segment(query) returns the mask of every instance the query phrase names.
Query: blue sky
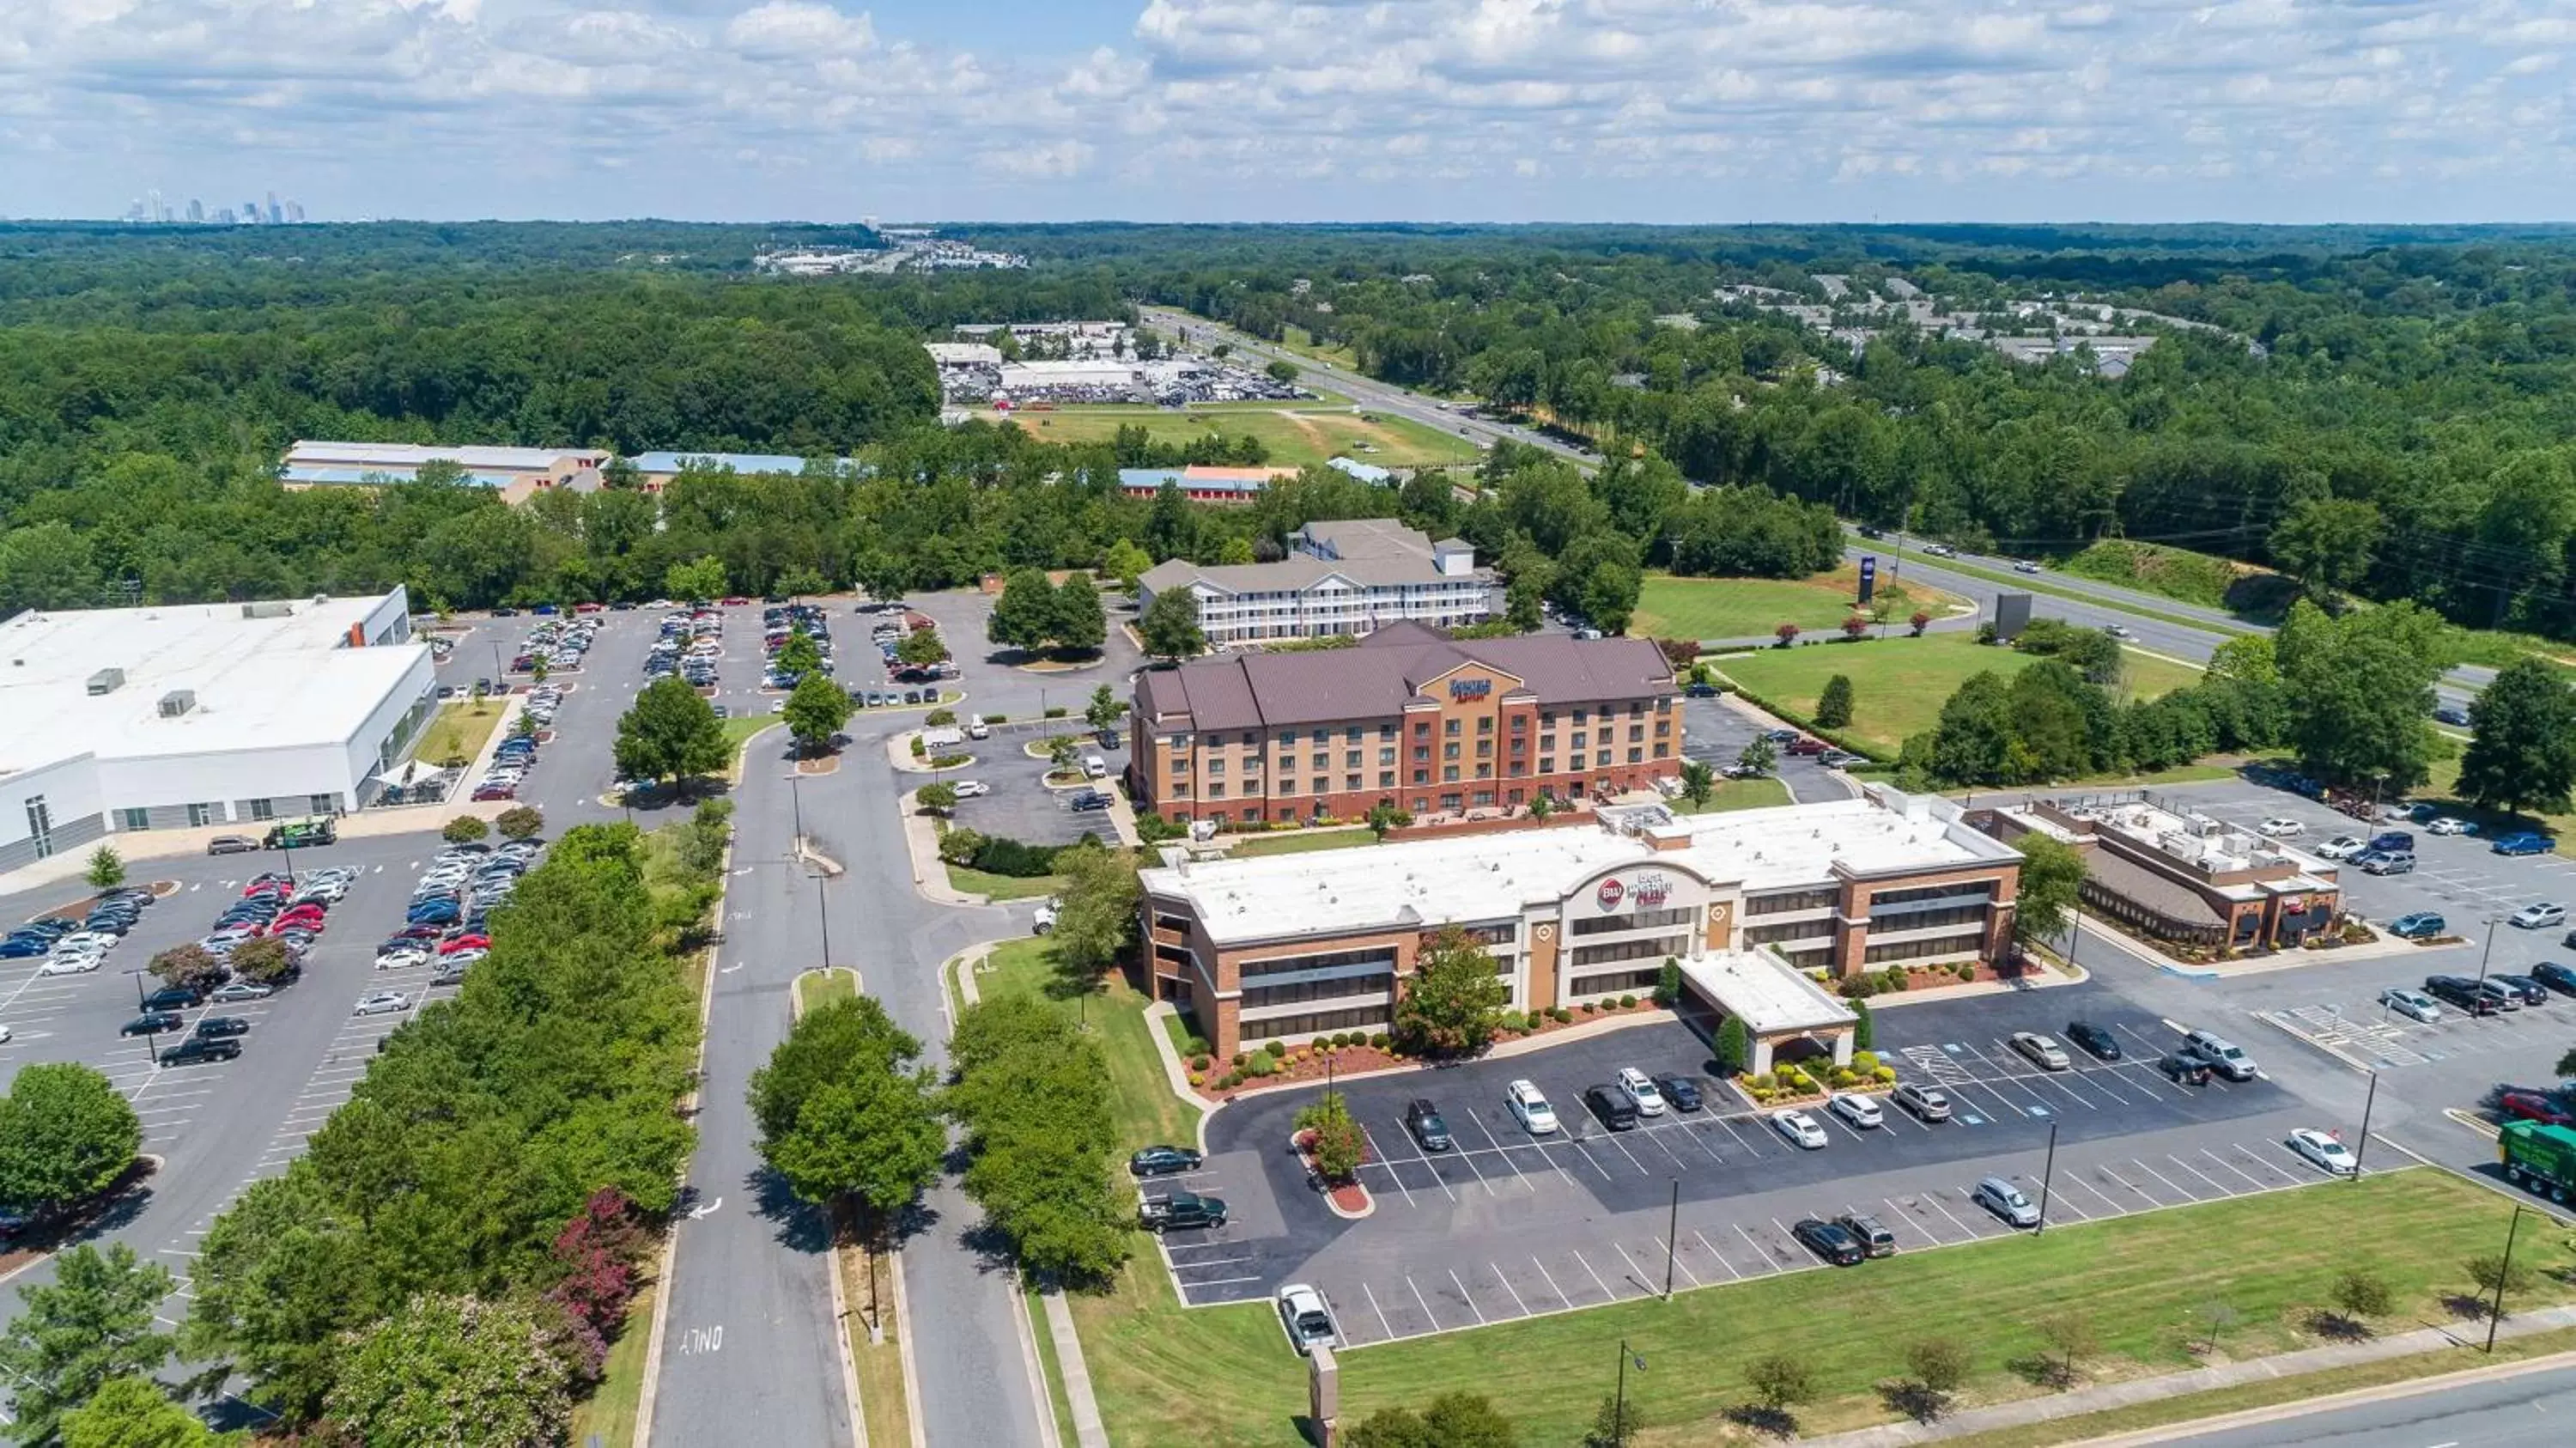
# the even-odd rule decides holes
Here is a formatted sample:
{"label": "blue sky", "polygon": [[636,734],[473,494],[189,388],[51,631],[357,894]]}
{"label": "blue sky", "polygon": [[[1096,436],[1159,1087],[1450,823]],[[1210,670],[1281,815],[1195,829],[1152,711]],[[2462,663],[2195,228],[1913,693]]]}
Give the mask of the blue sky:
{"label": "blue sky", "polygon": [[2569,108],[2576,0],[1190,0],[883,0],[873,6],[810,0],[0,0],[0,215],[108,215],[151,190],[222,206],[275,189],[320,219],[671,216],[696,219],[1595,220],[2564,220],[2576,146]]}

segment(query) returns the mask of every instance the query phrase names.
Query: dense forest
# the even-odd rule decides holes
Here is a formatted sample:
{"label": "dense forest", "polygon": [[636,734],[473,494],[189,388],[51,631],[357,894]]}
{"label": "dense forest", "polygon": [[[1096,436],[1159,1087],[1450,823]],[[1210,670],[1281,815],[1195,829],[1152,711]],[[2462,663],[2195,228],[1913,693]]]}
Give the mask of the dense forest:
{"label": "dense forest", "polygon": [[[1120,498],[1112,467],[1182,459],[1138,436],[1091,448],[1039,444],[1011,429],[936,427],[936,382],[915,342],[964,321],[1131,315],[1140,303],[1176,304],[1351,359],[1376,376],[1486,400],[1609,443],[1632,464],[1592,482],[1509,450],[1483,469],[1488,496],[1462,507],[1435,485],[1406,493],[1406,516],[1465,534],[1537,593],[1574,600],[1607,570],[1586,610],[1616,618],[1624,573],[1657,564],[1692,571],[1794,572],[1828,541],[1821,512],[1780,511],[1764,494],[2012,551],[2069,553],[2102,536],[2153,539],[2287,569],[2318,591],[2420,599],[2454,620],[2576,636],[2576,233],[2554,228],[966,227],[954,233],[1032,256],[1031,270],[779,281],[749,271],[761,246],[871,243],[863,229],[635,224],[255,228],[0,227],[0,607],[87,602],[129,582],[154,599],[411,585],[453,605],[656,591],[669,561],[712,552],[744,589],[869,576],[926,587],[1022,564],[1098,567],[1122,538],[1158,557],[1262,556],[1306,517],[1385,509],[1384,499],[1317,477],[1245,513]],[[660,505],[638,495],[555,501],[520,515],[457,487],[283,494],[271,479],[278,454],[296,436],[759,451],[853,460],[800,478],[692,477]],[[1818,273],[1872,287],[1895,275],[1971,310],[2035,296],[2130,304],[2215,330],[2168,328],[2122,377],[2096,375],[2079,355],[2035,365],[1893,325],[1860,349],[1715,293],[1748,282],[1827,302]]]}

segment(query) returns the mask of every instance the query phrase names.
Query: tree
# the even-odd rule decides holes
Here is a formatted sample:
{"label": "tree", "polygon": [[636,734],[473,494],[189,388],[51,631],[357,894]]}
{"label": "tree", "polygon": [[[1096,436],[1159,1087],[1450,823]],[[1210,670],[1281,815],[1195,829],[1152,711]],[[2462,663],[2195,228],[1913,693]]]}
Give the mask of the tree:
{"label": "tree", "polygon": [[1102,562],[1102,573],[1117,580],[1125,591],[1132,594],[1136,591],[1140,576],[1154,565],[1152,558],[1131,539],[1121,537],[1111,545]]}
{"label": "tree", "polygon": [[2042,1342],[2057,1352],[2063,1362],[2052,1366],[2051,1377],[2059,1387],[2070,1385],[2077,1379],[2079,1361],[2098,1352],[2099,1338],[2091,1317],[2081,1309],[2069,1309],[2041,1317],[2035,1324]]}
{"label": "tree", "polygon": [[703,556],[691,562],[672,564],[665,573],[665,588],[674,599],[706,601],[727,595],[729,581],[724,563],[714,556]]}
{"label": "tree", "polygon": [[1096,730],[1106,730],[1114,727],[1127,711],[1125,703],[1117,698],[1110,686],[1104,683],[1095,688],[1085,708],[1084,719]]}
{"label": "tree", "polygon": [[1927,611],[1918,610],[1911,614],[1908,620],[1911,636],[1919,637],[1924,634],[1934,617]]}
{"label": "tree", "polygon": [[1257,555],[1250,540],[1242,537],[1228,537],[1220,545],[1215,562],[1221,566],[1233,566],[1248,565],[1257,561]]}
{"label": "tree", "polygon": [[862,1059],[808,1095],[800,1104],[792,1127],[781,1136],[762,1140],[761,1152],[800,1199],[823,1205],[843,1196],[853,1197],[878,1218],[902,1208],[937,1177],[947,1141],[935,1103],[935,1081],[927,1068],[906,1069],[908,1062]]}
{"label": "tree", "polygon": [[897,657],[900,662],[916,667],[925,667],[947,661],[950,657],[950,652],[937,629],[917,628],[906,633],[897,643]]}
{"label": "tree", "polygon": [[1774,633],[1778,647],[1785,648],[1791,647],[1802,632],[1801,626],[1793,622],[1783,622],[1775,628]]}
{"label": "tree", "polygon": [[138,1374],[110,1378],[82,1405],[63,1413],[60,1422],[60,1448],[214,1448],[242,1441],[240,1433],[218,1435],[196,1415],[174,1400],[151,1378]]}
{"label": "tree", "polygon": [[1154,594],[1139,618],[1138,630],[1146,652],[1154,657],[1173,662],[1205,652],[1206,641],[1200,626],[1198,605],[1194,593],[1185,588],[1168,588]]}
{"label": "tree", "polygon": [[1906,1347],[1907,1365],[1914,1378],[1929,1393],[1942,1397],[1955,1392],[1966,1383],[1972,1366],[1970,1353],[1965,1345],[1951,1338],[1936,1337],[1917,1340]]}
{"label": "tree", "polygon": [[1097,585],[1089,574],[1076,571],[1054,590],[1050,635],[1060,650],[1079,652],[1096,651],[1104,645],[1107,634],[1106,616]]}
{"label": "tree", "polygon": [[1497,975],[1491,955],[1457,927],[1446,927],[1431,944],[1417,953],[1414,971],[1404,985],[1394,1013],[1394,1036],[1408,1052],[1446,1056],[1472,1055],[1486,1048],[1499,1028],[1501,1012],[1510,995],[1508,984]]}
{"label": "tree", "polygon": [[[231,954],[229,965],[238,977],[253,984],[276,985],[295,971],[295,960],[285,942],[271,937],[261,937],[242,942]],[[212,978],[210,973],[201,978]]]}
{"label": "tree", "polygon": [[749,1100],[755,1123],[764,1137],[782,1136],[792,1130],[807,1098],[861,1062],[890,1071],[921,1057],[921,1042],[896,1024],[875,997],[863,995],[835,1001],[802,1013],[765,1064],[755,1070],[749,1082]]}
{"label": "tree", "polygon": [[1770,773],[1776,766],[1777,756],[1776,745],[1766,735],[1757,735],[1739,751],[1737,765],[1741,768],[1765,774]]}
{"label": "tree", "polygon": [[2554,810],[2565,809],[2571,788],[2576,788],[2576,693],[2553,666],[2531,657],[2507,665],[2469,707],[2472,738],[2460,764],[2457,788],[2462,797],[2486,807],[2519,814],[2529,805]]}
{"label": "tree", "polygon": [[1716,784],[1716,771],[1704,761],[1690,760],[1683,764],[1680,774],[1680,782],[1683,795],[1694,807],[1705,807],[1713,795]]}
{"label": "tree", "polygon": [[450,844],[469,844],[481,841],[490,833],[490,825],[480,817],[472,815],[460,815],[450,820],[441,830],[441,837]]}
{"label": "tree", "polygon": [[112,845],[102,842],[89,856],[86,879],[92,888],[102,892],[117,888],[126,881],[126,869],[121,857]]}
{"label": "tree", "polygon": [[821,655],[818,643],[799,625],[792,630],[773,660],[773,665],[779,673],[799,680],[821,670]]}
{"label": "tree", "polygon": [[849,718],[854,706],[846,690],[819,672],[805,674],[786,698],[782,714],[798,750],[811,755],[827,751]]}
{"label": "tree", "polygon": [[613,750],[616,766],[623,777],[650,782],[670,778],[683,780],[723,769],[730,755],[723,730],[710,705],[695,689],[677,677],[665,677],[647,685],[620,719]]}
{"label": "tree", "polygon": [[494,828],[507,839],[514,841],[524,841],[536,838],[544,832],[545,820],[542,811],[535,806],[517,805],[503,811],[493,822]]}
{"label": "tree", "polygon": [[1056,591],[1043,570],[1031,567],[1014,570],[1008,576],[986,624],[990,642],[1032,653],[1054,636],[1057,619]]}
{"label": "tree", "polygon": [[1713,1054],[1719,1075],[1734,1076],[1744,1071],[1752,1058],[1749,1031],[1740,1017],[1730,1014],[1724,1019],[1717,1032]]}
{"label": "tree", "polygon": [[1874,1049],[1874,1016],[1867,1000],[1855,998],[1850,1003],[1855,1015],[1853,1046],[1856,1051]]}
{"label": "tree", "polygon": [[2363,1324],[2369,1319],[2385,1316],[2394,1309],[2394,1294],[2385,1279],[2370,1271],[2360,1268],[2347,1268],[2338,1275],[2329,1290],[2329,1300],[2343,1317],[2356,1324]]}
{"label": "tree", "polygon": [[1837,729],[1849,725],[1853,717],[1853,686],[1848,676],[1837,673],[1828,679],[1820,695],[1815,715],[1815,723],[1820,729]]}
{"label": "tree", "polygon": [[1600,1403],[1593,1423],[1582,1441],[1584,1448],[1629,1448],[1642,1424],[1640,1412],[1634,1403],[1626,1401],[1619,1395],[1605,1394]]}
{"label": "tree", "polygon": [[550,665],[544,657],[538,657],[532,661],[529,672],[533,683],[542,685],[550,674]]}
{"label": "tree", "polygon": [[2350,587],[2368,573],[2387,527],[2377,507],[2368,501],[2314,497],[2295,502],[2274,524],[2266,544],[2281,570],[2298,579],[2310,597],[2326,599]]}
{"label": "tree", "polygon": [[490,1448],[537,1448],[561,1442],[569,1424],[572,1378],[570,1366],[552,1342],[553,1330],[532,1305],[434,1294],[415,1298],[389,1318],[345,1338],[338,1379],[328,1395],[328,1417],[366,1443],[448,1443]]}
{"label": "tree", "polygon": [[1129,852],[1086,841],[1058,851],[1053,867],[1066,881],[1050,945],[1060,969],[1087,991],[1134,940],[1142,894],[1136,861]]}
{"label": "tree", "polygon": [[2269,684],[2278,682],[2279,676],[2272,637],[2260,634],[2244,634],[2229,638],[2213,649],[2205,673],[2212,678],[2232,679],[2248,683]]}
{"label": "tree", "polygon": [[916,792],[916,800],[919,807],[932,813],[944,816],[952,814],[959,798],[954,784],[942,781],[923,786]]}
{"label": "tree", "polygon": [[1379,1410],[1350,1428],[1346,1440],[1350,1448],[1519,1448],[1521,1440],[1514,1424],[1500,1413],[1484,1395],[1450,1391],[1435,1398],[1419,1413],[1401,1406]]}
{"label": "tree", "polygon": [[1743,1371],[1749,1386],[1762,1406],[1775,1413],[1781,1413],[1798,1404],[1811,1401],[1818,1391],[1818,1377],[1812,1365],[1803,1356],[1781,1353],[1759,1357],[1746,1364]]}
{"label": "tree", "polygon": [[146,970],[166,985],[203,992],[221,983],[226,965],[201,945],[191,942],[160,951],[147,961]]}
{"label": "tree", "polygon": [[[1409,813],[1388,802],[1382,801],[1370,807],[1363,820],[1379,843],[1383,843],[1392,831],[1407,827],[1413,822]],[[1537,814],[1537,803],[1533,801],[1533,812]]]}
{"label": "tree", "polygon": [[[1526,808],[1532,821],[1543,821],[1556,811],[1558,806],[1553,796],[1544,789],[1530,798]],[[1384,836],[1381,832],[1380,836],[1381,842]]]}
{"label": "tree", "polygon": [[2014,939],[2023,947],[2052,941],[2072,927],[2086,873],[2082,856],[2073,846],[2034,830],[2015,843],[2023,858],[2015,899]]}
{"label": "tree", "polygon": [[0,1336],[0,1371],[5,1371],[15,1401],[11,1435],[24,1442],[45,1443],[54,1439],[61,1416],[90,1400],[112,1379],[151,1372],[163,1363],[171,1350],[172,1338],[153,1329],[156,1309],[176,1284],[168,1269],[139,1259],[131,1248],[119,1242],[103,1252],[86,1242],[58,1255],[52,1284],[20,1287],[22,1310]]}
{"label": "tree", "polygon": [[1283,384],[1293,384],[1300,375],[1300,369],[1294,364],[1283,359],[1277,359],[1268,363],[1265,370],[1270,377]]}
{"label": "tree", "polygon": [[1133,1191],[1111,1178],[1111,1153],[1119,1144],[1107,1067],[1096,1043],[1077,1032],[1075,1022],[1060,1004],[1029,996],[989,997],[959,1013],[948,1053],[957,1078],[944,1099],[965,1129],[971,1158],[963,1185],[997,1231],[1015,1246],[1023,1268],[1080,1282],[1101,1280],[1125,1261],[1135,1218]]}
{"label": "tree", "polygon": [[1365,1135],[1349,1112],[1342,1093],[1331,1090],[1297,1114],[1296,1125],[1301,1132],[1310,1133],[1306,1146],[1318,1174],[1331,1183],[1352,1181],[1365,1153]]}
{"label": "tree", "polygon": [[2463,1267],[2480,1292],[2491,1299],[2498,1294],[2500,1287],[2504,1293],[2518,1293],[2529,1287],[2531,1276],[2529,1268],[2521,1262],[2510,1262],[2498,1256],[2480,1256],[2466,1260]]}
{"label": "tree", "polygon": [[1859,641],[1864,637],[1875,620],[1866,614],[1854,614],[1845,618],[1839,627],[1846,640]]}

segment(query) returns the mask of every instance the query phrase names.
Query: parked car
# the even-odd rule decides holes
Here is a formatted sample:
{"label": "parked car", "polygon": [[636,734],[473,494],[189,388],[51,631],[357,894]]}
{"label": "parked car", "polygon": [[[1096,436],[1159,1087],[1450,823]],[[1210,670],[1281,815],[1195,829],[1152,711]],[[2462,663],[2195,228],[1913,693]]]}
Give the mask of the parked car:
{"label": "parked car", "polygon": [[2328,1133],[2311,1128],[2297,1128],[2288,1135],[2287,1143],[2293,1151],[2332,1175],[2352,1175],[2358,1171],[2357,1161],[2341,1142]]}
{"label": "parked car", "polygon": [[1059,918],[1060,902],[1051,896],[1036,907],[1033,917],[1033,934],[1044,935],[1051,931]]}
{"label": "parked car", "polygon": [[1898,1245],[1893,1232],[1875,1216],[1864,1213],[1846,1212],[1832,1219],[1833,1223],[1853,1235],[1861,1243],[1868,1257],[1879,1258],[1895,1255]]}
{"label": "parked car", "polygon": [[362,1016],[408,1011],[411,1003],[410,997],[403,993],[388,991],[373,993],[363,997],[356,1003],[352,1013]]}
{"label": "parked car", "polygon": [[2014,1032],[2008,1040],[2013,1049],[2044,1070],[2053,1071],[2068,1070],[2072,1064],[2071,1058],[2053,1039],[2033,1032]]}
{"label": "parked car", "polygon": [[2498,1013],[2504,1009],[2503,1001],[2484,992],[2476,981],[2463,977],[2438,975],[2427,977],[2423,983],[2423,991],[2439,1000],[2474,1016]]}
{"label": "parked car", "polygon": [[2468,836],[2477,833],[2476,823],[2454,816],[2444,816],[2433,819],[2425,826],[2428,833],[2439,836]]}
{"label": "parked car", "polygon": [[1405,1116],[1407,1127],[1423,1151],[1430,1152],[1447,1151],[1453,1148],[1454,1142],[1448,1128],[1433,1102],[1427,1098],[1416,1098],[1409,1103]]}
{"label": "parked car", "polygon": [[2504,1118],[2535,1121],[2546,1125],[2565,1126],[2576,1125],[2576,1115],[2572,1115],[2554,1098],[2543,1093],[2526,1091],[2506,1091],[2498,1098],[2498,1111]]}
{"label": "parked car", "polygon": [[178,1032],[182,1027],[182,1018],[173,1010],[148,1011],[126,1022],[120,1029],[120,1037],[144,1036]]}
{"label": "parked car", "polygon": [[1292,1283],[1278,1289],[1275,1299],[1277,1309],[1291,1344],[1301,1356],[1309,1355],[1316,1344],[1331,1344],[1337,1341],[1337,1333],[1327,1304],[1319,1291],[1308,1284]]}
{"label": "parked car", "polygon": [[1936,1123],[1951,1120],[1953,1108],[1949,1098],[1938,1088],[1914,1082],[1900,1082],[1890,1094],[1892,1100],[1926,1123]]}
{"label": "parked car", "polygon": [[2194,1051],[2208,1060],[2216,1071],[2234,1081],[2247,1081],[2255,1078],[2258,1068],[2253,1058],[2233,1043],[2206,1030],[2195,1030],[2185,1033],[2184,1042]]}
{"label": "parked car", "polygon": [[274,994],[275,986],[245,981],[233,981],[217,987],[208,997],[209,1002],[229,1004],[264,999]]}
{"label": "parked car", "polygon": [[1970,1194],[1970,1200],[2016,1229],[2038,1227],[2041,1218],[2039,1208],[2017,1188],[2001,1177],[1987,1176],[1980,1180]]}
{"label": "parked car", "polygon": [[2412,873],[2416,863],[2414,855],[2409,852],[2391,852],[2373,849],[2357,857],[2354,861],[2365,873],[2375,876],[2383,876]]}
{"label": "parked car", "polygon": [[175,1066],[233,1059],[241,1055],[243,1047],[239,1040],[193,1036],[159,1052],[158,1061],[162,1066]]}
{"label": "parked car", "polygon": [[2442,935],[2448,929],[2444,916],[2434,912],[2412,912],[2391,922],[2388,928],[2390,934],[2401,939],[2430,939]]}
{"label": "parked car", "polygon": [[1198,1170],[1204,1163],[1204,1155],[1195,1149],[1169,1145],[1153,1145],[1137,1151],[1130,1156],[1129,1169],[1134,1176],[1147,1177],[1184,1173]]}
{"label": "parked car", "polygon": [[2272,838],[2292,838],[2304,834],[2304,824],[2300,820],[2284,816],[2274,816],[2263,819],[2258,826],[2259,833]]}
{"label": "parked car", "polygon": [[2184,1050],[2166,1054],[2160,1060],[2157,1068],[2178,1084],[2205,1085],[2211,1080],[2213,1068],[2206,1058],[2193,1051]]}
{"label": "parked car", "polygon": [[1673,1074],[1659,1074],[1653,1078],[1655,1085],[1674,1111],[1686,1114],[1699,1111],[1703,1108],[1704,1100],[1698,1081],[1690,1077]]}
{"label": "parked car", "polygon": [[2391,987],[2381,992],[2377,1000],[2385,1007],[2420,1023],[2432,1024],[2444,1019],[2441,1006],[2422,992],[2402,987]]}
{"label": "parked car", "polygon": [[2384,854],[2403,854],[2411,856],[2415,847],[2415,841],[2410,831],[2390,830],[2375,835],[2371,838],[2370,847],[2373,851]]}
{"label": "parked car", "polygon": [[1657,1116],[1666,1113],[1667,1106],[1655,1083],[1641,1069],[1631,1066],[1622,1066],[1616,1074],[1616,1083],[1642,1116]]}
{"label": "parked car", "polygon": [[2109,1063],[2123,1060],[2122,1050],[2117,1039],[2109,1029],[2091,1021],[2075,1020],[2068,1023],[2064,1033],[2067,1038],[2096,1058]]}
{"label": "parked car", "polygon": [[1836,1093],[1830,1099],[1827,1108],[1856,1129],[1876,1129],[1884,1125],[1884,1114],[1878,1102],[1870,1096],[1853,1093]]}
{"label": "parked car", "polygon": [[1597,1084],[1586,1089],[1584,1096],[1586,1106],[1605,1127],[1613,1131],[1623,1131],[1635,1128],[1640,1121],[1640,1112],[1622,1089],[1608,1084]]}
{"label": "parked car", "polygon": [[2471,986],[2480,997],[2493,1003],[2499,1011],[2509,1013],[2521,1010],[2524,1003],[2521,992],[2504,984],[2500,980],[2490,977],[2484,980],[2471,981]]}
{"label": "parked car", "polygon": [[227,834],[214,837],[207,842],[206,853],[211,856],[239,853],[255,853],[261,849],[260,843],[251,837],[237,834]]}
{"label": "parked car", "polygon": [[2547,987],[2562,994],[2576,995],[2576,969],[2558,962],[2540,962],[2529,970],[2529,975]]}
{"label": "parked car", "polygon": [[169,986],[146,995],[140,1003],[140,1009],[147,1013],[175,1012],[196,1007],[202,1000],[202,993],[194,989],[181,986]]}
{"label": "parked car", "polygon": [[2556,927],[2565,923],[2567,916],[2565,906],[2553,902],[2539,902],[2523,907],[2508,918],[2510,924],[2520,929],[2536,929]]}
{"label": "parked car", "polygon": [[992,792],[989,784],[981,780],[966,779],[955,782],[953,787],[957,797],[961,799],[987,796]]}
{"label": "parked car", "polygon": [[249,1032],[251,1023],[245,1018],[236,1016],[210,1016],[199,1019],[193,1030],[193,1035],[204,1038],[226,1038],[244,1035]]}
{"label": "parked car", "polygon": [[1775,1131],[1793,1144],[1803,1149],[1821,1149],[1827,1145],[1829,1139],[1822,1126],[1804,1111],[1789,1109],[1773,1113],[1769,1119]]}
{"label": "parked car", "polygon": [[2323,859],[2331,861],[2347,861],[2366,851],[2368,847],[2367,841],[2357,836],[2346,834],[2337,836],[2317,846],[2312,853]]}
{"label": "parked car", "polygon": [[1112,796],[1098,790],[1083,790],[1073,796],[1069,802],[1070,809],[1077,812],[1105,811],[1112,805]]}
{"label": "parked car", "polygon": [[2498,985],[2511,992],[2526,1006],[2540,1006],[2549,1004],[2551,997],[2549,990],[2538,980],[2528,975],[2498,972],[2486,977],[2490,983]]}
{"label": "parked car", "polygon": [[1536,1085],[1524,1078],[1509,1083],[1506,1088],[1507,1106],[1526,1131],[1533,1135],[1555,1134],[1559,1129],[1559,1123],[1551,1105]]}
{"label": "parked car", "polygon": [[2535,832],[2518,832],[2499,837],[2492,842],[2490,848],[2492,853],[2508,856],[2524,856],[2545,854],[2554,849],[2554,840],[2549,836]]}
{"label": "parked car", "polygon": [[1141,1223],[1150,1230],[1163,1231],[1218,1228],[1224,1226],[1228,1218],[1229,1207],[1222,1199],[1184,1191],[1175,1191],[1161,1201],[1146,1201],[1141,1210]]}
{"label": "parked car", "polygon": [[1815,1218],[1804,1218],[1791,1227],[1792,1236],[1821,1259],[1835,1266],[1856,1266],[1866,1260],[1868,1253],[1861,1241],[1840,1224]]}
{"label": "parked car", "polygon": [[2020,574],[2035,575],[2042,572],[2042,565],[2035,561],[2029,560],[2015,560],[2012,565],[2013,571]]}

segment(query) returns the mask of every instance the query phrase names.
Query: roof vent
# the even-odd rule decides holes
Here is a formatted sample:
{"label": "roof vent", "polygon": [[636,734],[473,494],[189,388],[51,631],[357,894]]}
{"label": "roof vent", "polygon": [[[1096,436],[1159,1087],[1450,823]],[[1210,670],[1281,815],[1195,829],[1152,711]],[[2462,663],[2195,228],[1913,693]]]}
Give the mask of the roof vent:
{"label": "roof vent", "polygon": [[121,668],[109,667],[98,671],[87,679],[87,693],[91,696],[101,696],[111,693],[122,686],[125,681],[125,673]]}
{"label": "roof vent", "polygon": [[158,702],[158,714],[164,718],[176,718],[190,713],[196,706],[197,700],[193,690],[179,689],[165,694]]}

